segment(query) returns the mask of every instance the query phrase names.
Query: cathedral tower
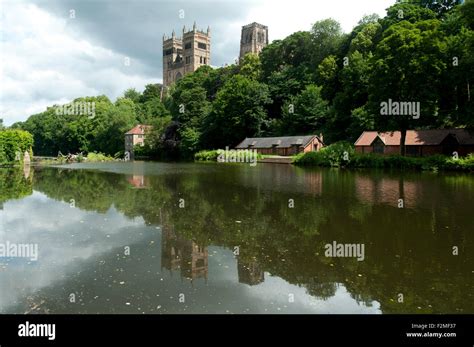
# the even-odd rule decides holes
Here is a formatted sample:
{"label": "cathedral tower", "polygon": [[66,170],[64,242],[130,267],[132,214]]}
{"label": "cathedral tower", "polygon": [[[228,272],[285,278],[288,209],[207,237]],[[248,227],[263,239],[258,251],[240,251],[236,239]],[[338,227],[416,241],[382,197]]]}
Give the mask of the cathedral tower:
{"label": "cathedral tower", "polygon": [[170,39],[163,35],[163,86],[167,87],[174,83],[185,75],[194,71],[202,65],[210,65],[210,40],[211,36],[209,27],[204,31],[196,29],[196,23],[193,24],[193,29],[188,31],[183,26],[182,37],[177,37],[174,30]]}
{"label": "cathedral tower", "polygon": [[268,27],[258,23],[254,22],[254,23],[249,24],[242,27],[240,47],[240,60],[248,53],[252,53],[259,54],[266,45],[268,45]]}

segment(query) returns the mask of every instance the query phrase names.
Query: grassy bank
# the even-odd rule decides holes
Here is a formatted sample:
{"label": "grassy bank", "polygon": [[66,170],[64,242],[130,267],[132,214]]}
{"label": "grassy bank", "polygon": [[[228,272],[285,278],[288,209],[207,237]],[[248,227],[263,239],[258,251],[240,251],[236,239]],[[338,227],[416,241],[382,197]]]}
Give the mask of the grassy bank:
{"label": "grassy bank", "polygon": [[302,153],[294,157],[294,165],[307,166],[337,167],[358,168],[385,168],[438,171],[439,170],[449,170],[474,172],[474,154],[471,154],[466,157],[461,157],[457,159],[451,157],[440,155],[425,157],[406,157],[398,155],[394,155],[386,156],[374,154],[364,154],[356,153],[352,145],[344,142],[339,142],[324,148],[318,152]]}
{"label": "grassy bank", "polygon": [[[264,158],[264,156],[255,152],[247,150],[237,150],[239,151],[232,150],[228,150],[226,155],[226,151],[221,149],[216,150],[203,150],[199,152],[195,153],[194,158],[195,161],[218,161],[219,155],[222,155],[223,161],[231,162],[235,158],[234,162],[243,162],[245,158],[255,158],[255,155],[257,160]],[[224,159],[227,158],[227,160]]]}
{"label": "grassy bank", "polygon": [[100,153],[91,152],[86,155],[79,154],[72,160],[68,160],[67,156],[58,156],[57,158],[50,160],[52,159],[43,160],[35,162],[38,165],[54,165],[63,164],[78,163],[85,162],[90,163],[103,162],[118,161],[111,156]]}

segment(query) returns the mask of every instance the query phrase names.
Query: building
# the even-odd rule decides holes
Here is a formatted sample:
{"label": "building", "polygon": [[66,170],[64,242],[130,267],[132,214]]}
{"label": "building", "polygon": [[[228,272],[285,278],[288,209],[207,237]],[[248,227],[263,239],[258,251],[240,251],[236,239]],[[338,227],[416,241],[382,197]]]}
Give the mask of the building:
{"label": "building", "polygon": [[138,145],[143,146],[145,142],[145,136],[146,132],[150,130],[151,126],[147,125],[143,125],[139,124],[130,130],[126,133],[125,134],[125,152],[127,152],[131,154],[129,155],[133,155],[133,150],[134,146]]}
{"label": "building", "polygon": [[238,279],[239,283],[242,283],[250,285],[257,285],[264,282],[265,278],[264,277],[264,273],[263,269],[256,259],[253,259],[245,261],[239,257],[237,262],[238,272]]}
{"label": "building", "polygon": [[[406,136],[405,144],[406,148],[406,155],[413,156],[425,156],[438,154],[442,154],[452,156],[455,151],[460,157],[474,152],[474,132],[463,129],[436,129],[434,130],[408,130]],[[400,139],[401,135],[400,131],[384,132],[364,131],[355,143],[355,150],[359,153],[374,153],[390,155],[391,154],[400,154]]]}
{"label": "building", "polygon": [[240,54],[239,56],[241,60],[247,53],[259,54],[264,47],[268,45],[268,27],[258,23],[254,22],[254,23],[249,24],[242,27],[241,35],[240,48]]}
{"label": "building", "polygon": [[270,154],[284,156],[290,156],[302,152],[319,151],[324,145],[322,135],[308,135],[304,136],[273,137],[261,138],[247,138],[235,147],[237,149],[251,149],[256,151],[261,154]]}
{"label": "building", "polygon": [[176,233],[172,227],[162,225],[161,260],[161,266],[171,272],[174,271],[179,271],[182,277],[192,280],[203,278],[207,280],[208,274],[208,252],[207,247],[202,246],[191,240],[186,239]]}
{"label": "building", "polygon": [[177,37],[174,30],[170,39],[163,35],[163,83],[164,87],[168,87],[187,74],[194,71],[203,65],[211,65],[211,60],[210,56],[211,48],[211,39],[210,28],[208,27],[206,32],[196,29],[196,23],[194,23],[192,30],[186,32],[185,26],[182,31],[182,37]]}

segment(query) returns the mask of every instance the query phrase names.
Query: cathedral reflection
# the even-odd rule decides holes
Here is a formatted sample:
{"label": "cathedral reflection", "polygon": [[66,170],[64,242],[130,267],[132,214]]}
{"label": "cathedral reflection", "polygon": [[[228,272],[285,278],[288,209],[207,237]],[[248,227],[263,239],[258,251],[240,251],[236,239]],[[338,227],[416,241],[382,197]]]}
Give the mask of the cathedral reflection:
{"label": "cathedral reflection", "polygon": [[180,276],[193,280],[200,278],[204,278],[207,282],[208,272],[208,252],[207,247],[203,247],[192,241],[186,239],[177,234],[169,227],[163,227],[162,238],[161,267],[171,271],[180,271]]}
{"label": "cathedral reflection", "polygon": [[237,261],[238,277],[239,283],[242,283],[250,285],[256,285],[264,282],[264,272],[261,266],[258,261],[254,258],[247,260],[242,259],[244,258],[239,257]]}

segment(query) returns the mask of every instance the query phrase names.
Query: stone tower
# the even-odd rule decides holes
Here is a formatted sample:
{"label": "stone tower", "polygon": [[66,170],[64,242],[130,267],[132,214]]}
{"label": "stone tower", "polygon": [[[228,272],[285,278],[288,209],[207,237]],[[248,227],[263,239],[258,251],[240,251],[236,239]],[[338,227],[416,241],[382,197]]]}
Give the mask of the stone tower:
{"label": "stone tower", "polygon": [[163,83],[164,87],[168,87],[175,82],[187,74],[194,71],[202,65],[210,65],[210,38],[211,40],[210,28],[208,27],[206,32],[201,30],[196,30],[196,23],[194,23],[192,30],[188,31],[183,26],[182,37],[177,37],[174,30],[170,39],[163,35]]}
{"label": "stone tower", "polygon": [[258,23],[254,22],[254,23],[249,24],[242,27],[240,49],[240,60],[248,53],[252,53],[259,54],[266,45],[268,45],[268,27]]}

